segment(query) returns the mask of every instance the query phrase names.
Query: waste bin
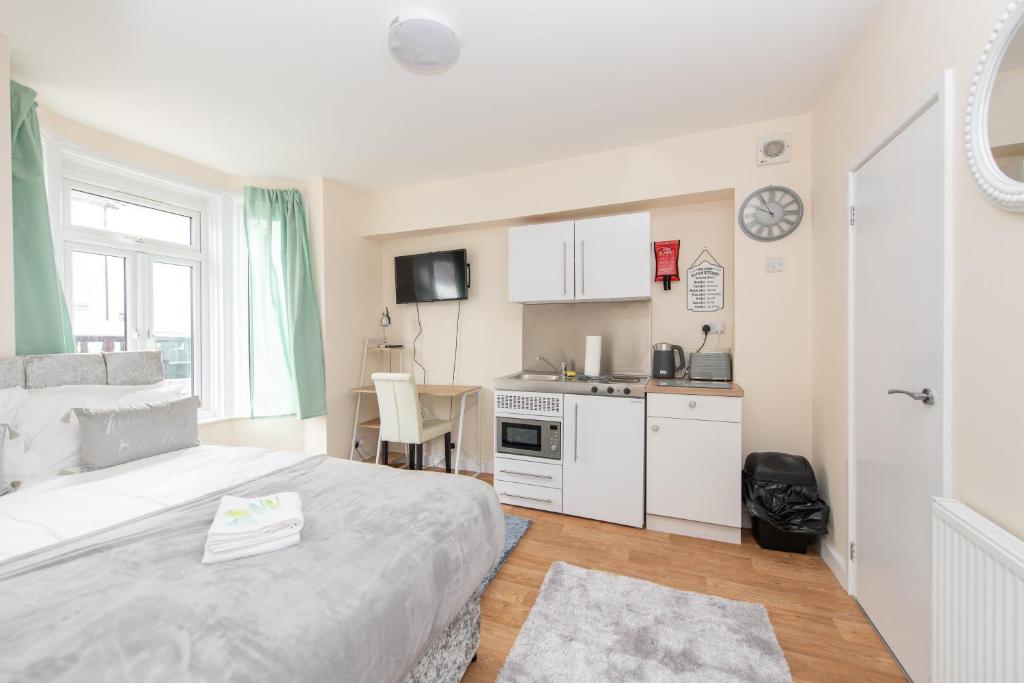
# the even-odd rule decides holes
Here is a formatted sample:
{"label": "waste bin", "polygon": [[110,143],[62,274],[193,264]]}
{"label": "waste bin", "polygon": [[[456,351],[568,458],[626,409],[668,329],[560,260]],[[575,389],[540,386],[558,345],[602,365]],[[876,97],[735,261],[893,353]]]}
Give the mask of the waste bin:
{"label": "waste bin", "polygon": [[764,452],[748,454],[742,474],[744,503],[751,517],[753,535],[762,548],[788,552],[805,553],[809,542],[813,537],[826,534],[829,508],[826,502],[819,498],[813,470],[806,458],[785,453]]}

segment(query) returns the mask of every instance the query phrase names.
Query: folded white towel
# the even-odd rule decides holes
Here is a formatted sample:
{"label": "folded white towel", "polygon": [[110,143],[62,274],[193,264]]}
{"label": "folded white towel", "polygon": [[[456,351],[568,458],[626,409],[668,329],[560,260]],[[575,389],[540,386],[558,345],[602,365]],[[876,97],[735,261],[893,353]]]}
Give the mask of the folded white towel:
{"label": "folded white towel", "polygon": [[298,543],[304,522],[300,496],[294,492],[285,492],[254,498],[243,498],[231,496],[222,497],[215,519],[208,533],[203,560],[205,565],[279,550]]}

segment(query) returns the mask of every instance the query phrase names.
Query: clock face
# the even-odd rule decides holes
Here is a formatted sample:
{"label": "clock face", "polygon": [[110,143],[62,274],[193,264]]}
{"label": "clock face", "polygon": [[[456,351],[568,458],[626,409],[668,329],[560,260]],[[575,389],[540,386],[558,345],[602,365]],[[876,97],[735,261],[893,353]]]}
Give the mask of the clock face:
{"label": "clock face", "polygon": [[798,195],[791,189],[779,186],[767,186],[754,192],[745,199],[739,211],[738,218],[741,227],[748,236],[758,241],[775,241],[792,233],[799,225],[803,216],[803,204]]}

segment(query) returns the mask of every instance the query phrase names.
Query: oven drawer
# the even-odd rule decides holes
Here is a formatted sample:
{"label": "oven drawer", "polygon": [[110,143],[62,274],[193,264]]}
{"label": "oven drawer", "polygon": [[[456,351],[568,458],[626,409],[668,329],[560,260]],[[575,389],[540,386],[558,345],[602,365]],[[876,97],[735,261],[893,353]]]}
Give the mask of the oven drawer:
{"label": "oven drawer", "polygon": [[562,489],[562,466],[560,460],[550,464],[521,459],[508,458],[496,455],[494,463],[494,475],[495,481],[514,482],[558,489]]}
{"label": "oven drawer", "polygon": [[558,513],[562,512],[562,490],[533,485],[495,480],[494,487],[502,503],[517,506],[544,510]]}
{"label": "oven drawer", "polygon": [[724,422],[741,422],[742,410],[742,399],[738,397],[731,397],[673,394],[660,394],[648,393],[647,398],[647,417],[690,419]]}

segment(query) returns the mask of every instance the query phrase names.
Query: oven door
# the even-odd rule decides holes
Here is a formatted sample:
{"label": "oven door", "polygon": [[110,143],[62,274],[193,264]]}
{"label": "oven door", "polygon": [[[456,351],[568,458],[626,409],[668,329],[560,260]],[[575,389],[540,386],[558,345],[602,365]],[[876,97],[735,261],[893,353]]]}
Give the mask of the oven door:
{"label": "oven door", "polygon": [[497,451],[501,453],[541,458],[551,460],[561,460],[561,422],[508,417],[497,417],[496,422]]}

